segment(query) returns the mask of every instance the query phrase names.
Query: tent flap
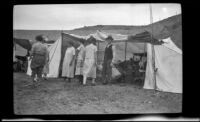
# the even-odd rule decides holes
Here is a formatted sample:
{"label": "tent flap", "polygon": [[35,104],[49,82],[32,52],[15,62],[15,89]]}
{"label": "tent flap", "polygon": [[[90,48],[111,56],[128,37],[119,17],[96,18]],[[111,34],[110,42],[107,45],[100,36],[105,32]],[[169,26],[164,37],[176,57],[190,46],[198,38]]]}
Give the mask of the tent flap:
{"label": "tent flap", "polygon": [[151,44],[148,44],[147,47],[147,63],[145,80],[144,87],[146,89],[153,89],[157,88],[157,90],[161,91],[177,93],[182,93],[182,54],[179,53],[167,47],[163,44],[164,45],[156,45],[154,46],[155,54],[155,67],[158,69],[156,73],[156,81],[157,82],[153,81],[153,76],[152,57],[152,48]]}

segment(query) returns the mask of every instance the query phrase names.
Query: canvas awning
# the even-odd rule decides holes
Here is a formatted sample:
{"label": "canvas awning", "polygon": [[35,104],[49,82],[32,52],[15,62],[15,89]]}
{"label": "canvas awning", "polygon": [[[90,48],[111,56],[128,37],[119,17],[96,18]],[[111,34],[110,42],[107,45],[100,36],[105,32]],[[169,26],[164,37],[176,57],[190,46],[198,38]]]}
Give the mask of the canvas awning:
{"label": "canvas awning", "polygon": [[134,35],[129,36],[127,41],[129,42],[142,43],[150,43],[155,45],[159,45],[163,44],[163,41],[160,41],[152,36],[148,31],[144,31],[144,32],[137,34],[133,36]]}
{"label": "canvas awning", "polygon": [[16,43],[24,48],[28,50],[31,50],[32,45],[31,44],[29,40],[27,39],[21,39],[13,38],[14,43]]}

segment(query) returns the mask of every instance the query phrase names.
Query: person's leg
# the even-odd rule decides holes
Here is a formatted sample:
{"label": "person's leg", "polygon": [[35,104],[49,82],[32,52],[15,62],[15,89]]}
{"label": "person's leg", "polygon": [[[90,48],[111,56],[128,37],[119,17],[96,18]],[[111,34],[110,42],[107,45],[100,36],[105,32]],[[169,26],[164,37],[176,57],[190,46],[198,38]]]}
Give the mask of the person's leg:
{"label": "person's leg", "polygon": [[40,81],[42,77],[43,66],[41,66],[37,68],[37,71],[38,81]]}
{"label": "person's leg", "polygon": [[44,75],[44,80],[47,80],[47,74],[46,73],[42,74]]}
{"label": "person's leg", "polygon": [[83,85],[87,84],[86,83],[87,77],[87,75],[83,75]]}
{"label": "person's leg", "polygon": [[73,78],[68,77],[68,82],[71,82],[71,79]]}
{"label": "person's leg", "polygon": [[109,62],[108,60],[107,71],[107,83],[110,82],[111,82],[112,74],[111,59]]}
{"label": "person's leg", "polygon": [[105,77],[105,80],[104,84],[107,84],[109,81],[109,75],[110,71],[109,73],[110,69],[110,63],[109,59],[106,63]]}
{"label": "person's leg", "polygon": [[92,85],[95,85],[95,78],[92,78]]}
{"label": "person's leg", "polygon": [[31,68],[32,72],[31,75],[33,83],[34,82],[35,82],[36,70],[35,68]]}
{"label": "person's leg", "polygon": [[78,79],[80,83],[83,81],[83,76],[82,75],[78,75]]}
{"label": "person's leg", "polygon": [[104,60],[102,73],[103,84],[106,84],[107,78],[107,72],[106,74],[107,68],[107,62],[105,61]]}

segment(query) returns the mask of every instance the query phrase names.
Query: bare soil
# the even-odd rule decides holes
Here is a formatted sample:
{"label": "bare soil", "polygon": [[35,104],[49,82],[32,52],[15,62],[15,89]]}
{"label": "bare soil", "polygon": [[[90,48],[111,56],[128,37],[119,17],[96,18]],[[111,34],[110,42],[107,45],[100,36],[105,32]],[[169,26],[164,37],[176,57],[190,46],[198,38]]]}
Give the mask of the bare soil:
{"label": "bare soil", "polygon": [[76,79],[70,83],[60,78],[51,78],[46,81],[42,81],[37,83],[32,83],[31,78],[23,73],[14,73],[14,110],[15,114],[20,115],[60,114],[104,114],[137,113],[180,113],[182,110],[182,94],[169,93],[165,92],[160,92],[152,90],[143,89],[142,86],[132,83],[114,83],[106,85],[102,85],[100,80],[96,82],[98,83],[94,86],[91,85],[91,81],[89,79],[86,86],[81,85]]}

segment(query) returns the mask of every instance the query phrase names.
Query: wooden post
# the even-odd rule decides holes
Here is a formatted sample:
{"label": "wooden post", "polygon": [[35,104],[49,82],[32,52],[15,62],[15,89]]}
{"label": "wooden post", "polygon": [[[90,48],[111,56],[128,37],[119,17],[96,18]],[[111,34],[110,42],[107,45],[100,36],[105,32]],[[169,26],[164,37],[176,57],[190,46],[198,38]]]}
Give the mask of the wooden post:
{"label": "wooden post", "polygon": [[[60,64],[59,65],[58,71],[59,73],[58,73],[58,77],[61,77],[61,73],[63,72],[61,71],[62,70],[62,42],[63,42],[63,30],[61,30],[61,59],[60,59]],[[61,71],[61,72],[60,71]]]}
{"label": "wooden post", "polygon": [[127,47],[127,40],[125,40],[125,60],[126,62],[126,57],[127,51],[126,53]]}
{"label": "wooden post", "polygon": [[98,56],[100,52],[99,49],[99,40],[97,43],[97,64],[99,64],[100,63],[99,58],[99,56]]}
{"label": "wooden post", "polygon": [[152,59],[153,73],[153,78],[155,85],[154,84],[155,91],[157,88],[156,79],[156,75],[155,62],[155,52],[153,42],[153,21],[152,8],[151,3],[150,6],[150,21],[152,32],[151,36],[151,40],[152,44],[151,43],[152,53]]}

